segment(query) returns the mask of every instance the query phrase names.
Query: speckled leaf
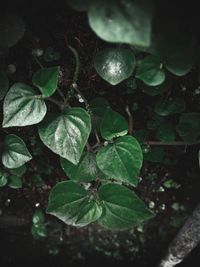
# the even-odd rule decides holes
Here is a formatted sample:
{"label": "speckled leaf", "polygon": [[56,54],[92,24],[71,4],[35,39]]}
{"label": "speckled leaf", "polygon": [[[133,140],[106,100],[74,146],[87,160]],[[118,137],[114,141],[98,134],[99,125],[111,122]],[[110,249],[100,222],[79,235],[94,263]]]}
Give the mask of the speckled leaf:
{"label": "speckled leaf", "polygon": [[157,86],[161,84],[165,81],[165,73],[163,69],[162,70],[162,66],[160,58],[152,55],[145,57],[140,63],[136,73],[136,78],[137,78],[143,81],[146,85],[153,86]]}
{"label": "speckled leaf", "polygon": [[2,100],[6,94],[8,90],[9,86],[9,81],[6,74],[2,72],[0,72],[0,100]]}
{"label": "speckled leaf", "polygon": [[85,146],[91,130],[91,119],[88,113],[84,109],[80,108],[70,108],[61,114],[56,114],[47,116],[47,118],[40,124],[39,129],[39,134],[41,139],[45,145],[49,148],[55,153],[68,160],[74,164],[78,164],[84,148]]}
{"label": "speckled leaf", "polygon": [[65,223],[70,225],[79,226],[84,226],[90,223],[96,221],[100,217],[102,212],[101,207],[99,207],[95,201],[88,193],[85,189],[76,183],[70,181],[66,181],[57,184],[52,190],[50,194],[49,199],[47,210],[47,213],[54,215]]}
{"label": "speckled leaf", "polygon": [[10,89],[7,94],[4,100],[3,109],[3,116],[4,114],[3,123],[4,128],[16,126],[26,126],[36,124],[40,122],[44,117],[47,111],[47,109],[44,100],[29,86],[23,83],[15,83]]}
{"label": "speckled leaf", "polygon": [[131,0],[121,0],[117,1],[113,0],[101,0],[99,1],[93,1],[93,5],[90,5],[88,12],[89,22],[90,26],[97,35],[104,40],[110,42],[116,42],[142,46],[149,46],[151,41],[151,29],[153,8],[152,1],[138,0],[133,1]]}
{"label": "speckled leaf", "polygon": [[117,180],[137,186],[139,173],[141,168],[143,159],[142,152],[141,148],[138,142],[134,137],[130,136],[123,136],[116,139],[114,143],[111,143],[103,147],[98,151],[97,156],[97,164],[99,168],[108,178]]}
{"label": "speckled leaf", "polygon": [[75,165],[63,158],[60,159],[62,168],[67,176],[71,179],[78,182],[88,182],[96,179],[96,178],[98,174],[98,170],[96,162],[96,158],[94,154],[90,152],[84,152],[80,160],[78,165]]}
{"label": "speckled leaf", "polygon": [[102,138],[106,139],[107,140],[112,140],[112,139],[117,137],[126,135],[128,132],[128,124],[124,117],[122,116],[118,113],[114,111],[110,108],[107,108],[106,113],[105,111],[104,116],[101,125],[100,130]]}
{"label": "speckled leaf", "polygon": [[5,167],[10,168],[17,168],[21,166],[32,159],[32,157],[27,148],[23,140],[17,136],[12,134],[8,135],[7,135],[4,141],[4,150],[2,156],[2,162]]}
{"label": "speckled leaf", "polygon": [[43,95],[47,97],[52,95],[56,90],[58,85],[59,75],[59,67],[55,66],[57,67],[44,68],[40,70],[39,70],[33,75],[32,80],[33,85],[35,85],[40,90]]}
{"label": "speckled leaf", "polygon": [[130,77],[133,72],[136,63],[134,54],[131,50],[123,48],[119,48],[121,49],[106,49],[102,51],[98,52],[95,58],[95,67],[98,73],[102,78],[108,82],[113,85],[117,85],[118,84],[129,77]]}
{"label": "speckled leaf", "polygon": [[154,215],[145,205],[142,200],[140,200],[134,192],[123,186],[115,184],[107,184],[100,187],[99,192],[99,196],[103,209],[102,215],[99,220],[99,223],[106,228],[113,230],[122,230],[134,227],[134,226],[142,223],[147,220],[151,219]]}

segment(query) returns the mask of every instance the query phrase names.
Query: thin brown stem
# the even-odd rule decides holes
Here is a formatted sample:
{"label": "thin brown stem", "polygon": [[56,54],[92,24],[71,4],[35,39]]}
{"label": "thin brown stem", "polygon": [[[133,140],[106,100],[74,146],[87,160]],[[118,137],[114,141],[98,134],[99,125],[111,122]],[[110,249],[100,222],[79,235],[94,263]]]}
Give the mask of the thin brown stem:
{"label": "thin brown stem", "polygon": [[155,146],[188,146],[200,144],[200,140],[198,140],[198,141],[190,143],[182,141],[167,142],[155,141],[151,141],[145,142],[146,145]]}

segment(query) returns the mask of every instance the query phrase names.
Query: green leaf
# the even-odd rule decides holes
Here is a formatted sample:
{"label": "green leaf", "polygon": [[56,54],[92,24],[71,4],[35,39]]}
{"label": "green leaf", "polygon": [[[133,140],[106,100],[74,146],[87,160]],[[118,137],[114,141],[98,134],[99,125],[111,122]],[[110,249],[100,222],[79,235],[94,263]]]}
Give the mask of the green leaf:
{"label": "green leaf", "polygon": [[5,173],[4,172],[0,170],[0,187],[3,187],[7,184],[8,180],[7,182],[7,177]]}
{"label": "green leaf", "polygon": [[60,59],[60,53],[56,51],[55,50],[53,47],[47,47],[45,50],[44,57],[44,61],[49,62],[55,61]]}
{"label": "green leaf", "polygon": [[194,112],[190,112],[192,113],[185,113],[181,114],[179,122],[176,128],[177,131],[180,137],[186,142],[195,142],[200,136],[200,113]]}
{"label": "green leaf", "polygon": [[8,90],[9,86],[9,81],[6,74],[2,72],[0,72],[0,100],[2,100],[6,94]]}
{"label": "green leaf", "polygon": [[17,189],[22,188],[22,182],[20,178],[20,177],[12,175],[10,177],[9,175],[8,184],[7,184],[10,188]]}
{"label": "green leaf", "polygon": [[158,129],[157,128],[156,137],[157,139],[164,142],[173,142],[175,140],[175,136],[174,129],[171,123],[167,122],[163,122],[165,123],[162,123]]}
{"label": "green leaf", "polygon": [[101,137],[107,140],[112,140],[112,139],[117,137],[126,135],[128,132],[128,124],[124,117],[122,116],[118,113],[114,111],[110,108],[107,108],[104,114],[104,116],[100,127]]}
{"label": "green leaf", "polygon": [[172,82],[173,81],[169,78],[167,76],[165,80],[162,84],[155,86],[149,86],[145,84],[141,81],[138,83],[138,87],[146,94],[151,95],[149,96],[154,96],[162,94],[171,88]]}
{"label": "green leaf", "polygon": [[153,8],[152,1],[138,0],[133,1],[129,0],[124,1],[122,0],[117,1],[113,0],[107,1],[93,1],[93,3],[89,8],[88,12],[89,22],[91,28],[99,37],[108,42],[133,44],[141,46],[149,46],[151,42],[151,38],[152,18]]}
{"label": "green leaf", "polygon": [[34,238],[37,239],[42,239],[47,237],[48,233],[47,234],[47,229],[45,224],[33,224],[31,230],[31,232]]}
{"label": "green leaf", "polygon": [[2,162],[5,167],[10,168],[17,168],[21,166],[32,159],[32,157],[27,148],[23,140],[17,136],[12,134],[8,135],[7,135],[4,141],[4,150],[2,156]]}
{"label": "green leaf", "polygon": [[139,199],[135,193],[127,188],[120,185],[114,184],[107,184],[100,187],[99,192],[99,197],[102,202],[103,211],[102,215],[99,220],[99,223],[106,228],[113,230],[122,230],[134,227],[134,226],[142,223],[147,220],[152,218],[154,215],[145,205],[142,200]]}
{"label": "green leaf", "polygon": [[4,100],[3,109],[3,116],[4,114],[3,123],[4,128],[8,127],[19,126],[26,126],[36,124],[43,120],[47,110],[44,100],[29,86],[23,83],[15,83],[10,89],[7,94]]}
{"label": "green leaf", "polygon": [[99,97],[95,98],[90,102],[90,109],[92,113],[92,124],[93,128],[97,131],[100,131],[100,127],[102,120],[104,116],[104,114],[109,106],[109,105],[108,101],[105,98]]}
{"label": "green leaf", "polygon": [[78,165],[75,165],[63,158],[60,159],[61,164],[62,168],[67,176],[71,179],[78,182],[89,182],[96,179],[98,175],[98,170],[96,160],[96,158],[94,154],[90,152],[84,152],[80,160]]}
{"label": "green leaf", "polygon": [[158,163],[163,161],[165,156],[165,152],[163,148],[161,147],[154,147],[156,148],[151,148],[148,153],[145,153],[144,156],[144,160],[146,160],[152,162]]}
{"label": "green leaf", "polygon": [[39,70],[33,75],[32,80],[33,85],[37,87],[41,92],[44,96],[48,97],[52,95],[56,90],[58,86],[59,76],[59,69],[60,69],[57,65],[56,67],[44,68]]}
{"label": "green leaf", "polygon": [[165,61],[165,66],[169,71],[175,75],[180,76],[186,75],[191,69],[194,63],[194,50],[195,52],[194,41],[192,40],[192,36],[190,39],[190,34],[188,34],[184,36],[176,33],[176,36],[171,34],[169,35],[164,36],[158,40],[157,46],[156,48],[156,52],[163,60],[164,63]]}
{"label": "green leaf", "polygon": [[20,167],[12,169],[9,169],[9,173],[16,176],[21,177],[26,173],[27,169],[25,164]]}
{"label": "green leaf", "polygon": [[166,116],[174,114],[183,112],[185,109],[185,101],[183,99],[179,98],[173,98],[175,99],[168,101],[170,100],[164,100],[160,99],[156,104],[155,107],[155,111],[158,115],[162,116]]}
{"label": "green leaf", "polygon": [[134,137],[130,136],[123,136],[116,139],[114,143],[111,143],[104,147],[99,150],[97,154],[97,164],[101,171],[111,179],[113,179],[132,184],[132,185],[136,186],[138,182],[138,177],[142,164],[143,159],[142,155],[142,151],[140,146],[138,142]]}
{"label": "green leaf", "polygon": [[24,22],[21,17],[18,16],[12,13],[6,13],[3,7],[2,10],[4,10],[4,12],[1,13],[0,22],[0,49],[3,48],[10,48],[15,45],[16,45],[18,41],[22,38],[25,32],[25,26]]}
{"label": "green leaf", "polygon": [[33,216],[32,220],[33,224],[39,224],[44,223],[45,219],[44,212],[43,214],[42,210],[38,209],[36,209],[33,215]]}
{"label": "green leaf", "polygon": [[99,75],[105,80],[109,83],[113,85],[117,85],[118,84],[132,75],[133,72],[136,64],[136,62],[134,54],[130,49],[121,48],[119,49],[106,49],[99,52],[96,55],[94,63],[95,64],[95,68]]}
{"label": "green leaf", "polygon": [[70,108],[61,114],[49,115],[39,126],[39,134],[42,141],[45,145],[55,153],[68,160],[74,164],[78,164],[83,151],[90,133],[91,129],[91,119],[88,113],[84,109],[80,108]]}
{"label": "green leaf", "polygon": [[142,81],[147,85],[152,86],[157,86],[161,84],[165,81],[165,73],[162,66],[162,63],[160,58],[152,55],[148,56],[147,56],[142,60],[141,61],[138,67],[136,74],[136,78],[140,79]]}
{"label": "green leaf", "polygon": [[71,181],[66,181],[57,184],[52,190],[49,197],[49,201],[47,209],[47,213],[54,215],[65,223],[70,225],[79,226],[84,226],[88,224],[97,220],[101,216],[102,210],[101,208],[83,187]]}

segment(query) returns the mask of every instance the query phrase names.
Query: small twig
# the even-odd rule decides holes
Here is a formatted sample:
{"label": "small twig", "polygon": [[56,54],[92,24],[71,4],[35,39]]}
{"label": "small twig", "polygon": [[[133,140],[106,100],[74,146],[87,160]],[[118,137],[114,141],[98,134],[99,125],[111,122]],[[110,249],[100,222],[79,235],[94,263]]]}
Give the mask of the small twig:
{"label": "small twig", "polygon": [[66,100],[66,98],[61,89],[59,88],[57,88],[57,91],[64,101]]}
{"label": "small twig", "polygon": [[127,105],[125,109],[128,116],[129,122],[129,134],[132,135],[133,133],[133,119],[132,115],[128,106]]}
{"label": "small twig", "polygon": [[34,59],[41,69],[44,69],[44,67],[37,57],[35,56],[33,56]]}

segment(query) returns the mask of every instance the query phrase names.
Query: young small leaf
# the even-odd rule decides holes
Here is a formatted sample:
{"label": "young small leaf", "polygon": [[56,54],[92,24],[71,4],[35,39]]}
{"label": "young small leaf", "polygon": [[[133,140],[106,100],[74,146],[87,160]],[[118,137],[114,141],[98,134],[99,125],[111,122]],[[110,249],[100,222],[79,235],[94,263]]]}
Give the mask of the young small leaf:
{"label": "young small leaf", "polygon": [[176,128],[177,131],[180,137],[186,142],[195,142],[200,136],[200,113],[194,112],[190,112],[192,113],[185,113],[181,114],[179,122]]}
{"label": "young small leaf", "polygon": [[98,206],[94,199],[90,199],[90,196],[86,190],[78,184],[71,181],[66,181],[57,184],[52,190],[49,197],[49,201],[47,209],[47,213],[54,215],[65,223],[70,225],[79,226],[84,226],[88,224],[97,220],[101,216],[102,210],[100,206]]}
{"label": "young small leaf", "polygon": [[109,83],[113,85],[117,85],[118,84],[129,77],[130,77],[133,72],[136,63],[134,53],[129,49],[122,48],[118,49],[106,49],[102,51],[98,52],[95,58],[95,66],[96,70],[101,77]]}
{"label": "young small leaf", "polygon": [[162,70],[162,66],[160,58],[152,55],[145,57],[140,63],[136,73],[136,78],[137,78],[143,81],[146,85],[153,86],[157,86],[161,84],[165,81],[165,73],[163,69]]}
{"label": "young small leaf", "polygon": [[8,182],[6,174],[2,171],[0,169],[0,187],[4,187],[7,183]]}
{"label": "young small leaf", "polygon": [[22,179],[21,181],[20,177],[12,175],[10,176],[9,176],[8,180],[8,184],[7,184],[10,188],[17,189],[22,188]]}
{"label": "young small leaf", "polygon": [[126,135],[128,132],[128,124],[124,117],[122,116],[118,113],[114,111],[110,108],[107,108],[106,113],[105,111],[104,115],[100,128],[101,136],[106,140],[112,140],[112,139],[117,137]]}
{"label": "young small leaf", "polygon": [[47,109],[44,100],[40,98],[40,96],[29,86],[23,83],[16,83],[11,87],[6,96],[4,100],[3,109],[3,116],[4,114],[3,123],[4,128],[8,127],[19,126],[26,126],[36,124],[40,122],[44,117],[47,111]]}
{"label": "young small leaf", "polygon": [[157,130],[156,134],[156,138],[161,141],[166,142],[172,142],[174,141],[176,136],[175,135],[174,129],[171,123],[165,122],[161,124]]}
{"label": "young small leaf", "polygon": [[51,68],[47,68],[41,69],[34,74],[32,78],[32,81],[33,85],[37,87],[41,92],[44,96],[48,97],[52,95],[56,90],[58,85],[59,75],[59,67],[49,67]]}
{"label": "young small leaf", "polygon": [[99,192],[99,197],[102,202],[101,203],[103,208],[103,212],[98,222],[106,228],[113,230],[122,230],[134,227],[134,226],[142,223],[147,220],[152,218],[154,215],[145,205],[142,200],[140,200],[134,192],[123,186],[115,184],[107,184],[100,187]]}
{"label": "young small leaf", "polygon": [[60,159],[61,164],[62,168],[67,176],[71,179],[78,182],[89,182],[96,179],[96,178],[98,174],[98,170],[96,160],[96,158],[94,154],[90,152],[85,152],[82,156],[80,160],[78,165],[75,165],[63,158]]}
{"label": "young small leaf", "polygon": [[108,144],[107,146],[103,147],[98,151],[97,156],[97,164],[99,168],[108,178],[117,180],[137,186],[139,173],[141,168],[143,159],[142,152],[141,148],[138,142],[134,137],[130,136],[123,136],[116,139],[114,143]]}
{"label": "young small leaf", "polygon": [[5,167],[10,168],[17,168],[21,166],[32,159],[32,157],[27,148],[23,140],[17,136],[12,134],[8,135],[7,135],[4,141],[4,150],[2,156],[2,162]]}
{"label": "young small leaf", "polygon": [[47,116],[47,117],[39,126],[39,134],[42,141],[45,145],[55,153],[68,160],[74,164],[78,164],[84,148],[85,146],[91,130],[91,119],[88,113],[84,109],[80,108],[69,108],[61,114],[56,114]]}

